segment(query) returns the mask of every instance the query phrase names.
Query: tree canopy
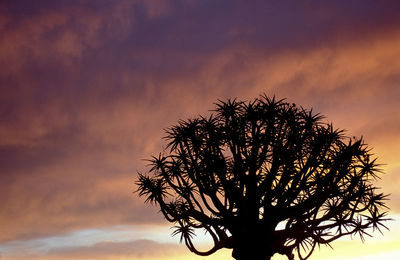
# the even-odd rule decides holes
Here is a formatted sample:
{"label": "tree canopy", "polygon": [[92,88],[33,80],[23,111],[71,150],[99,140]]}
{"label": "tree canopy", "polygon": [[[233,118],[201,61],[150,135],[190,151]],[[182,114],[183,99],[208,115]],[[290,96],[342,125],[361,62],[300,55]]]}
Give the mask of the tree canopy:
{"label": "tree canopy", "polygon": [[[234,259],[269,259],[276,253],[285,255],[290,259],[307,259],[318,245],[328,245],[338,238],[348,235],[359,235],[362,239],[376,229],[380,231],[386,218],[385,195],[372,184],[381,172],[376,160],[362,138],[347,137],[342,130],[334,129],[331,123],[326,123],[321,115],[290,103],[263,95],[251,101],[246,102],[235,100],[219,101],[211,116],[183,120],[166,130],[167,147],[163,152],[149,160],[151,168],[147,174],[140,173],[137,181],[139,194],[145,197],[146,201],[157,205],[167,221],[174,223],[176,228],[173,234],[179,234],[190,251],[203,256],[209,255],[222,248],[231,248]],[[193,241],[196,229],[206,230],[215,244],[206,252],[198,251]]]}

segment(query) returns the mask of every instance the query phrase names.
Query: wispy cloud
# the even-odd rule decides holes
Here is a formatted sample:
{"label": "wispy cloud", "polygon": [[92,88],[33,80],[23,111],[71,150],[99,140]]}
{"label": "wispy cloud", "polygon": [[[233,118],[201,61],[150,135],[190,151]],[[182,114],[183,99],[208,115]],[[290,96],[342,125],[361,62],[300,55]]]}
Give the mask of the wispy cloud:
{"label": "wispy cloud", "polygon": [[[400,123],[399,102],[400,57],[399,1],[366,1],[361,5],[356,1],[338,1],[326,4],[296,1],[292,3],[256,1],[251,4],[238,1],[58,1],[5,1],[0,4],[0,193],[2,204],[0,211],[0,242],[50,236],[83,229],[129,224],[158,223],[162,220],[156,209],[144,204],[133,192],[136,172],[146,170],[145,159],[163,149],[163,130],[181,119],[209,113],[218,98],[251,99],[264,92],[321,112],[337,127],[347,129],[349,135],[364,136],[387,172],[379,183],[385,191],[392,194],[390,205],[392,212],[399,212],[400,184],[398,155]],[[57,253],[89,252],[91,248],[68,250]],[[100,244],[109,250],[127,245]],[[136,248],[140,242],[132,242]]]}

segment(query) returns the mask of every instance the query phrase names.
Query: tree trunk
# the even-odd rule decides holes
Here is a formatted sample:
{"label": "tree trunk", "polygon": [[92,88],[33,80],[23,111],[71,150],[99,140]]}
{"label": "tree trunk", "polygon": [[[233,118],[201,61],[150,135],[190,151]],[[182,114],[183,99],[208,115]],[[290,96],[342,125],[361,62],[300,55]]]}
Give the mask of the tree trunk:
{"label": "tree trunk", "polygon": [[269,244],[264,240],[256,237],[243,236],[237,242],[233,249],[232,253],[232,257],[238,260],[270,260],[273,254],[270,247],[269,249],[268,246]]}
{"label": "tree trunk", "polygon": [[236,259],[237,260],[270,260],[272,256],[264,252],[259,252],[262,251],[262,248],[254,249],[256,248],[246,248],[240,247],[242,248],[234,248],[232,252],[232,257]]}

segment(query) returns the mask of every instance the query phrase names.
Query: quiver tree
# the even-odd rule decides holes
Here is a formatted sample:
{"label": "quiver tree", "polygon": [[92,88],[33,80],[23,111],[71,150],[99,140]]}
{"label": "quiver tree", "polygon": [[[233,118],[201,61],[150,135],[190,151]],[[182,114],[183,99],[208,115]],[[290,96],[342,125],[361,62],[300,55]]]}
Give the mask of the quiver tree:
{"label": "quiver tree", "polygon": [[[168,129],[165,139],[169,142],[165,151],[150,160],[151,170],[146,174],[140,174],[137,180],[139,195],[146,197],[146,201],[158,205],[166,220],[176,224],[174,234],[179,234],[190,251],[203,256],[209,255],[222,248],[233,248],[232,255],[237,260],[248,259],[268,260],[276,253],[285,255],[290,259],[307,259],[317,245],[328,245],[337,238],[347,235],[359,235],[362,239],[372,231],[383,226],[386,195],[379,193],[371,182],[381,172],[362,138],[347,138],[342,131],[334,129],[331,124],[324,123],[320,115],[284,101],[262,96],[250,102],[231,100],[218,102],[213,116],[190,119]],[[201,253],[192,241],[196,229],[206,230],[214,242],[211,249]]]}

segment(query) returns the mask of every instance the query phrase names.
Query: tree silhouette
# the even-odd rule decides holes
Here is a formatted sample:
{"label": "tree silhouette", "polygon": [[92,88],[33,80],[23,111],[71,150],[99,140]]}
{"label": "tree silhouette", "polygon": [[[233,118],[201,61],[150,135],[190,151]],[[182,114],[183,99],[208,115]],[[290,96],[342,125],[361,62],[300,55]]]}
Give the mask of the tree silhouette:
{"label": "tree silhouette", "polygon": [[[222,248],[233,248],[232,255],[237,260],[247,259],[266,260],[278,253],[295,260],[295,252],[299,259],[307,259],[317,245],[328,245],[339,237],[358,234],[362,239],[372,231],[384,227],[386,194],[378,193],[372,182],[381,171],[362,138],[347,138],[341,130],[335,130],[331,124],[322,122],[323,116],[301,107],[265,95],[249,102],[231,100],[218,102],[213,116],[190,119],[168,129],[165,139],[169,142],[165,151],[150,160],[151,170],[146,174],[140,174],[137,180],[139,195],[146,197],[146,202],[157,204],[168,221],[176,224],[174,234],[179,234],[190,251],[202,256],[207,256]],[[193,240],[195,229],[204,229],[215,243],[210,250],[201,253],[195,246]]]}

